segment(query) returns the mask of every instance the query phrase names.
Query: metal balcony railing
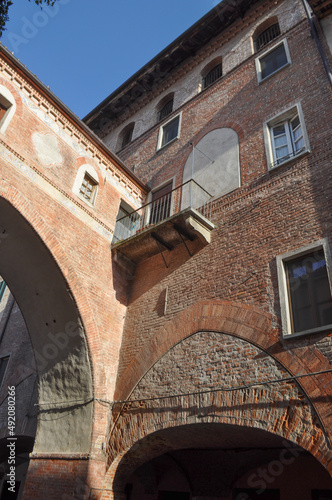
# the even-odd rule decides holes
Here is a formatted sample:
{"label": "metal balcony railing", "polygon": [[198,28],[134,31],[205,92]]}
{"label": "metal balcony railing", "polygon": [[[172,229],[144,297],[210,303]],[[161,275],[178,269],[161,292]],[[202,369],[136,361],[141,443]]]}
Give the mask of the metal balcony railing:
{"label": "metal balcony railing", "polygon": [[118,219],[116,223],[112,244],[116,244],[120,241],[125,240],[150,227],[155,225],[184,210],[189,208],[197,210],[201,215],[210,221],[211,215],[212,196],[194,180],[192,179],[175,188],[168,193],[144,205],[138,209]]}

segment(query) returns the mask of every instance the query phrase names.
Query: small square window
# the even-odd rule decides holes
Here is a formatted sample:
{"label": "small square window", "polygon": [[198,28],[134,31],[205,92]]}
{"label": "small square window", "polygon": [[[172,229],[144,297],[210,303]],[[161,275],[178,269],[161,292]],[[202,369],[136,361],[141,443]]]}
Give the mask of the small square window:
{"label": "small square window", "polygon": [[171,120],[161,127],[159,134],[158,145],[158,149],[159,149],[166,145],[174,140],[179,137],[180,125],[180,114],[173,119]]}
{"label": "small square window", "polygon": [[299,105],[297,105],[286,112],[276,117],[265,125],[265,131],[267,147],[267,153],[271,168],[275,167],[305,152],[309,151],[309,146],[305,128],[301,109]]}
{"label": "small square window", "polygon": [[325,241],[316,247],[307,247],[304,249],[277,257],[278,273],[282,319],[284,335],[306,333],[310,333],[327,329],[332,327],[332,301],[329,274],[329,270],[326,257],[327,251],[327,247]]}
{"label": "small square window", "polygon": [[97,185],[97,182],[90,177],[86,172],[85,174],[79,192],[79,193],[83,198],[91,203],[93,203],[94,202]]}
{"label": "small square window", "polygon": [[286,40],[284,40],[278,45],[273,47],[273,48],[266,52],[256,59],[256,66],[258,77],[259,82],[263,80],[272,75],[281,69],[290,64],[290,56]]}

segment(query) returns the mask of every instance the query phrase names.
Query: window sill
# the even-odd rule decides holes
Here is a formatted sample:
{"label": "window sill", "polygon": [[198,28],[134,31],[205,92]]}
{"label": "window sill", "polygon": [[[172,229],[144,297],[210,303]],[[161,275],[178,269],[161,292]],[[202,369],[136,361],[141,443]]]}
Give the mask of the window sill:
{"label": "window sill", "polygon": [[258,74],[258,83],[259,85],[262,84],[268,80],[273,77],[281,71],[290,66],[291,63],[289,62],[288,61],[285,65],[279,68],[275,71],[267,76],[263,78],[260,77],[260,74]]}
{"label": "window sill", "polygon": [[83,202],[91,208],[95,209],[95,200],[92,202],[91,202],[79,194],[75,195],[79,198],[79,200]]}
{"label": "window sill", "polygon": [[178,137],[176,137],[170,141],[163,145],[157,148],[156,152],[158,152],[165,148],[179,139],[179,135]]}
{"label": "window sill", "polygon": [[332,332],[332,324],[328,325],[303,331],[300,332],[283,334],[283,339],[288,340],[302,337],[307,336],[311,334],[316,334],[325,332],[329,330],[331,330]]}
{"label": "window sill", "polygon": [[311,150],[309,149],[305,149],[305,150],[298,154],[290,157],[279,163],[275,165],[271,164],[270,163],[268,171],[273,171],[279,168],[279,167],[296,160],[303,157],[304,156],[311,153]]}

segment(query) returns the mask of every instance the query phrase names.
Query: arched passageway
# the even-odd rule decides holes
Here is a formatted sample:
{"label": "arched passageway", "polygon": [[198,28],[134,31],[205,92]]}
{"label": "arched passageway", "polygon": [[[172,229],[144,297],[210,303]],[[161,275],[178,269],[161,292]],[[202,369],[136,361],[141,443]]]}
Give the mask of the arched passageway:
{"label": "arched passageway", "polygon": [[[92,376],[87,345],[84,330],[78,309],[69,287],[54,257],[37,232],[43,223],[36,213],[32,220],[26,220],[13,205],[3,198],[0,198],[0,273],[12,292],[25,320],[30,337],[38,374],[38,424],[35,444],[33,454],[66,453],[88,453],[90,448],[93,403],[92,390]],[[61,245],[56,248],[58,260],[61,255]]]}
{"label": "arched passageway", "polygon": [[[247,500],[251,499],[276,500],[311,500],[315,498],[332,499],[332,481],[328,473],[311,454],[287,440],[268,432],[257,429],[225,424],[194,424],[157,432],[147,437],[128,451],[119,464],[114,482],[115,499],[121,490],[126,493],[128,500],[189,500],[193,498],[219,498],[225,500]],[[131,473],[132,463],[142,461],[143,452],[147,458],[156,453],[157,449],[165,451],[153,458],[147,459]],[[323,496],[316,496],[320,490]]]}

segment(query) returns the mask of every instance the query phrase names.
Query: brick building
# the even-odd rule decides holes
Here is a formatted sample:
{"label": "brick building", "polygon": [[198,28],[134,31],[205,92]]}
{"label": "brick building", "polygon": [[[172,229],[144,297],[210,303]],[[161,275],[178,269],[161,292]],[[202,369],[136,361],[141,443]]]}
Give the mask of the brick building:
{"label": "brick building", "polygon": [[[233,499],[328,500],[332,498],[332,431],[331,390],[332,371],[331,226],[330,133],[332,121],[332,1],[312,0],[224,0],[201,19],[80,121],[6,50],[2,48],[0,89],[1,121],[0,273],[17,301],[28,331],[38,377],[38,394],[31,392],[39,416],[24,489],[19,490],[19,499],[72,498],[150,500]],[[28,432],[23,425],[16,432],[25,454],[32,448],[33,425]],[[7,365],[1,389],[5,399],[12,359],[0,348],[0,357]],[[0,428],[3,445],[10,437],[6,424]],[[25,352],[17,338],[13,353]],[[17,398],[25,412],[27,404],[17,391]]]}

